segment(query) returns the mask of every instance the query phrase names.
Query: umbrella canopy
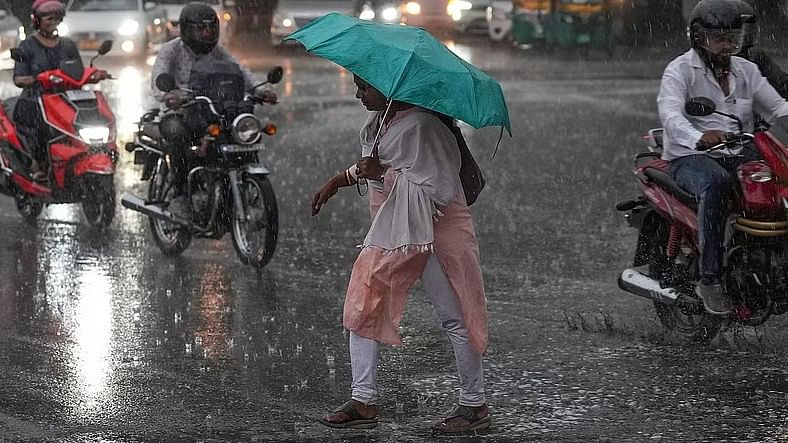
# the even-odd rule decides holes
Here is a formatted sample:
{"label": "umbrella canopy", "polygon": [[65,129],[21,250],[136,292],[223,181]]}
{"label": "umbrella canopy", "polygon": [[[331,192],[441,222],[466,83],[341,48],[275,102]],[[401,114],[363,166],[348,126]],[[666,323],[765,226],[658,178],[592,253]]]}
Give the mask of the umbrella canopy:
{"label": "umbrella canopy", "polygon": [[442,113],[465,122],[477,128],[488,126],[501,126],[506,128],[511,136],[511,126],[507,108],[500,85],[491,77],[474,66],[464,61],[426,31],[420,28],[362,20],[337,13],[331,13],[316,19],[284,39],[300,42],[308,51],[339,64],[372,85],[388,98],[412,104]]}

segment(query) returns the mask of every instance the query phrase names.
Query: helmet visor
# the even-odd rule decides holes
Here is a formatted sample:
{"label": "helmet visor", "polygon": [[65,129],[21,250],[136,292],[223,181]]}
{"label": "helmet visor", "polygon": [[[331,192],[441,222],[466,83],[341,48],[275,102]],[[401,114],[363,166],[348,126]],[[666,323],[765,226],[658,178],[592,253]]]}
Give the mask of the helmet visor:
{"label": "helmet visor", "polygon": [[699,43],[701,47],[711,53],[719,55],[733,55],[738,53],[742,48],[744,41],[744,33],[742,29],[721,30],[717,29],[712,30],[703,28],[702,32],[699,33]]}
{"label": "helmet visor", "polygon": [[217,42],[219,37],[219,29],[218,24],[214,21],[204,21],[206,22],[192,23],[181,23],[181,26],[186,29],[181,29],[181,34],[188,33],[189,38],[196,42],[208,44],[213,44]]}

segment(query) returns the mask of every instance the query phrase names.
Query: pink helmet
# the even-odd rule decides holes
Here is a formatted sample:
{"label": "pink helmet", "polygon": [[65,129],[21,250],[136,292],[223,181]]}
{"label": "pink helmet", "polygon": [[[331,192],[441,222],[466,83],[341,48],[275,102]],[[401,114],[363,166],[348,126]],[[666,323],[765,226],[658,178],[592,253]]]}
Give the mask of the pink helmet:
{"label": "pink helmet", "polygon": [[65,12],[65,5],[61,1],[57,0],[35,0],[32,5],[32,9],[34,13],[39,14],[45,14],[55,12]]}

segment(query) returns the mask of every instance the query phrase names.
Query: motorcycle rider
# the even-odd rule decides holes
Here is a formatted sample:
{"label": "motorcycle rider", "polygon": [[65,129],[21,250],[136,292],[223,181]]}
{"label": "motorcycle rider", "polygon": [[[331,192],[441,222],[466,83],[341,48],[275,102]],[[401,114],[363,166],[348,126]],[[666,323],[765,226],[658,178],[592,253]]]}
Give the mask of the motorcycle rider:
{"label": "motorcycle rider", "polygon": [[[165,43],[161,48],[153,66],[151,79],[153,95],[164,104],[167,108],[177,110],[185,99],[179,89],[189,89],[193,69],[196,65],[221,64],[230,66],[243,76],[246,90],[250,89],[257,84],[249,71],[241,66],[235,58],[222,46],[218,44],[220,29],[217,13],[205,3],[191,2],[182,9],[179,19],[180,37]],[[189,206],[184,200],[184,193],[188,168],[186,150],[200,138],[199,132],[205,128],[187,124],[191,119],[176,112],[164,114],[159,127],[162,136],[171,148],[170,153],[173,166],[174,177],[173,186],[175,194],[170,208],[181,215],[187,215]],[[178,89],[168,92],[159,90],[155,80],[163,73],[169,74],[175,79]],[[269,90],[254,93],[261,103],[277,104],[277,95]]]}
{"label": "motorcycle rider", "polygon": [[745,132],[753,132],[753,112],[757,112],[770,122],[781,116],[788,115],[788,104],[761,74],[757,65],[743,58],[732,56],[742,49],[744,38],[744,18],[740,0],[701,0],[692,11],[689,22],[690,50],[673,60],[664,71],[657,100],[659,113],[664,129],[664,147],[662,158],[669,162],[670,174],[679,185],[698,199],[698,217],[701,254],[699,266],[700,278],[696,286],[696,292],[703,301],[707,312],[726,316],[731,310],[731,304],[720,278],[723,273],[723,250],[726,222],[729,215],[729,197],[734,188],[736,168],[744,162],[760,158],[752,144],[741,147],[704,152],[710,148],[726,140],[726,132],[739,133],[737,122],[730,118],[715,114],[699,117],[686,115],[685,104],[691,97],[705,97],[712,100],[719,111],[739,117]]}
{"label": "motorcycle rider", "polygon": [[[47,176],[43,169],[48,165],[48,141],[50,133],[43,119],[37,99],[40,89],[36,75],[44,71],[57,69],[63,60],[74,60],[81,64],[81,59],[76,44],[71,40],[58,35],[57,28],[65,15],[65,5],[58,0],[35,0],[32,5],[32,24],[36,32],[21,43],[17,49],[18,59],[15,63],[13,77],[14,85],[24,89],[14,110],[14,122],[25,140],[25,145],[31,154],[30,173],[35,180],[44,180]],[[102,76],[106,76],[106,72],[101,71]]]}
{"label": "motorcycle rider", "polygon": [[755,9],[747,2],[741,0],[743,13],[744,27],[744,42],[741,50],[737,55],[751,61],[757,65],[763,75],[781,96],[788,99],[788,72],[784,71],[778,64],[774,62],[768,54],[762,49],[754,47],[758,40],[759,28]]}

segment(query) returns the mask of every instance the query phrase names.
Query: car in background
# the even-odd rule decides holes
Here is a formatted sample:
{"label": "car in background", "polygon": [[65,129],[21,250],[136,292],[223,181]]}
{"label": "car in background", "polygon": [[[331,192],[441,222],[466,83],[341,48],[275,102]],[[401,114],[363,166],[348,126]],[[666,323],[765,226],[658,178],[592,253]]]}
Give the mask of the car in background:
{"label": "car in background", "polygon": [[10,60],[10,49],[17,47],[21,39],[19,34],[24,32],[21,22],[9,11],[3,6],[2,2],[0,2],[0,59],[5,60]]}
{"label": "car in background", "polygon": [[510,0],[493,0],[487,10],[487,18],[488,34],[491,40],[495,42],[503,42],[511,40],[511,32],[513,20],[513,2]]}
{"label": "car in background", "polygon": [[95,51],[104,40],[114,40],[116,49],[112,53],[146,57],[154,44],[166,42],[165,12],[158,2],[141,0],[70,0],[66,7],[67,11],[66,16],[58,28],[60,35],[66,36],[75,41],[79,49],[85,51]]}
{"label": "car in background", "polygon": [[[166,20],[167,39],[169,40],[180,36],[179,23],[180,14],[184,6],[193,0],[159,0],[159,3],[163,9]],[[201,0],[202,3],[206,3],[216,11],[221,26],[220,37],[223,42],[228,38],[227,29],[232,18],[232,14],[227,7],[226,9],[220,0]]]}
{"label": "car in background", "polygon": [[354,11],[354,2],[347,0],[279,0],[277,6],[276,10],[273,15],[271,30],[272,43],[279,44],[283,38],[299,29],[315,19],[330,12],[339,12],[348,15],[353,15]]}
{"label": "car in background", "polygon": [[491,4],[491,0],[449,0],[447,7],[447,14],[451,17],[454,22],[454,29],[459,32],[468,33],[486,34],[488,32],[487,17],[487,10]]}
{"label": "car in background", "polygon": [[372,20],[387,23],[392,23],[396,24],[400,23],[401,18],[400,9],[400,0],[355,0],[354,15],[365,20]]}
{"label": "car in background", "polygon": [[448,12],[448,7],[451,0],[407,0],[402,2],[400,9],[401,15],[401,22],[408,25],[421,27],[434,34],[439,37],[448,37],[453,33],[454,27],[454,21]]}

